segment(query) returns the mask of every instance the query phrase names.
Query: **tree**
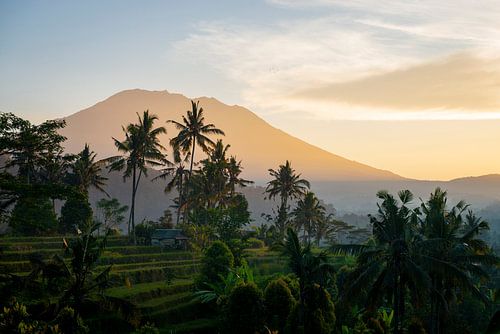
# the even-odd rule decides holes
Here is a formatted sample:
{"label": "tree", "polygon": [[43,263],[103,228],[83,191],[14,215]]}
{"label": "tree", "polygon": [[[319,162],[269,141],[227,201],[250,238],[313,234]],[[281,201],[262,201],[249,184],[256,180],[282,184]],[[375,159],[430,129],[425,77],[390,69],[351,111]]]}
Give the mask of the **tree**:
{"label": "tree", "polygon": [[71,197],[67,199],[65,203],[61,209],[60,226],[63,233],[73,232],[76,233],[77,229],[81,229],[85,226],[91,223],[93,214],[92,209],[88,201],[86,195],[82,197]]}
{"label": "tree", "polygon": [[71,167],[71,172],[69,176],[69,183],[75,185],[81,193],[85,195],[88,199],[88,192],[90,187],[93,187],[101,192],[105,193],[107,196],[107,193],[104,189],[106,177],[102,176],[102,168],[104,165],[105,161],[95,161],[97,154],[90,150],[89,144],[85,144],[84,149],[74,158],[76,158]]}
{"label": "tree", "polygon": [[128,227],[128,233],[133,239],[135,244],[135,200],[138,188],[142,175],[147,176],[147,167],[157,167],[166,164],[166,160],[165,156],[161,151],[165,149],[159,142],[159,135],[167,133],[164,127],[154,127],[154,123],[159,118],[155,115],[150,115],[148,110],[145,110],[142,117],[138,114],[138,123],[129,125],[123,128],[125,135],[125,140],[121,141],[113,138],[116,148],[124,154],[106,159],[110,164],[110,170],[124,171],[123,178],[126,179],[132,176],[132,186],[131,203]]}
{"label": "tree", "polygon": [[175,188],[177,191],[178,195],[177,199],[173,199],[176,204],[177,211],[176,218],[176,225],[178,225],[180,220],[181,213],[181,209],[184,207],[185,201],[186,186],[188,179],[189,174],[185,167],[184,163],[189,160],[190,153],[186,154],[183,158],[181,152],[177,149],[174,148],[173,156],[174,158],[174,164],[167,163],[167,167],[162,170],[160,175],[154,178],[153,180],[160,179],[158,178],[164,179],[168,177],[171,177],[164,190],[165,193],[169,193]]}
{"label": "tree", "polygon": [[24,181],[29,184],[40,180],[39,173],[51,160],[47,157],[57,157],[62,155],[63,149],[61,144],[66,138],[57,132],[66,125],[63,120],[49,120],[44,122],[39,125],[33,125],[28,121],[18,117],[11,113],[2,113],[0,116],[0,156],[8,156],[4,168],[8,169],[13,167],[17,167],[17,175]]}
{"label": "tree", "polygon": [[270,282],[265,289],[264,294],[264,303],[265,303],[267,323],[270,329],[279,333],[282,333],[285,327],[287,319],[295,303],[295,301],[287,284],[280,278],[279,278]]}
{"label": "tree", "polygon": [[430,333],[437,334],[442,332],[446,321],[446,315],[459,294],[469,293],[476,299],[488,304],[488,298],[477,288],[477,280],[486,281],[490,278],[485,268],[490,266],[498,265],[499,261],[484,241],[478,238],[479,233],[489,228],[488,223],[476,216],[469,209],[464,219],[463,215],[469,206],[462,200],[451,208],[447,208],[447,193],[438,188],[430,196],[429,200],[421,205],[422,217],[419,221],[419,230],[424,238],[422,245],[422,264],[430,276],[432,284],[432,291],[430,300],[431,308],[431,324]]}
{"label": "tree", "polygon": [[216,283],[221,281],[221,276],[225,278],[233,266],[234,262],[234,257],[227,245],[221,241],[216,241],[206,250],[202,260],[202,264],[200,274],[198,278],[199,286],[205,283]]}
{"label": "tree", "polygon": [[248,283],[237,286],[230,295],[227,307],[227,322],[228,332],[232,333],[251,334],[258,333],[262,329],[264,324],[263,320],[265,315],[264,312],[264,306],[262,293],[254,283]]}
{"label": "tree", "polygon": [[178,135],[171,140],[171,144],[175,149],[180,150],[185,153],[190,152],[190,160],[191,158],[189,173],[190,177],[192,175],[193,165],[195,157],[195,149],[198,145],[204,152],[208,152],[209,147],[214,146],[214,142],[207,135],[225,135],[223,131],[215,127],[214,123],[205,124],[203,108],[199,107],[199,101],[197,102],[191,101],[191,110],[186,111],[186,116],[182,116],[182,122],[179,122],[172,120],[167,121],[173,124],[179,131]]}
{"label": "tree", "polygon": [[418,211],[408,207],[413,199],[412,193],[406,189],[398,193],[399,201],[386,191],[379,191],[376,196],[383,202],[378,204],[378,216],[370,216],[375,243],[371,245],[347,245],[333,246],[334,251],[358,253],[357,268],[350,274],[351,279],[341,293],[341,300],[345,300],[363,291],[367,291],[367,304],[368,310],[375,310],[385,295],[391,301],[394,312],[394,334],[402,333],[403,320],[405,312],[406,289],[411,288],[413,298],[418,302],[422,301],[422,296],[430,290],[430,277],[418,264],[420,259],[419,254],[420,248],[419,239],[416,230]]}
{"label": "tree", "polygon": [[57,224],[57,218],[55,214],[51,203],[48,197],[42,195],[38,197],[32,196],[22,196],[17,202],[11,214],[9,224],[12,228],[15,234],[26,235],[43,235],[56,230]]}
{"label": "tree", "polygon": [[97,208],[100,215],[99,220],[101,220],[105,230],[114,228],[122,224],[125,220],[124,214],[128,211],[128,206],[122,204],[115,198],[110,199],[102,198],[97,202]]}
{"label": "tree", "polygon": [[[295,221],[295,225],[298,230],[303,229],[304,233],[304,238],[309,244],[311,241],[311,236],[316,229],[322,222],[326,220],[325,213],[325,208],[320,202],[318,198],[312,192],[308,191],[303,198],[299,199],[297,203],[296,209],[292,213]],[[307,240],[306,237],[306,232],[307,234]]]}
{"label": "tree", "polygon": [[[322,289],[333,284],[334,269],[333,265],[329,263],[327,253],[324,251],[318,254],[313,253],[309,242],[304,247],[300,243],[296,232],[289,227],[285,241],[280,244],[282,255],[287,257],[290,270],[296,275],[299,281],[299,301],[298,299],[296,326],[303,327],[305,333],[311,332],[307,325],[316,323],[307,317],[314,313],[313,309],[318,308],[314,301],[316,297],[316,287]],[[329,307],[329,303],[323,304]],[[326,312],[331,312],[328,310],[322,310]]]}
{"label": "tree", "polygon": [[284,235],[288,220],[288,199],[296,199],[304,195],[310,187],[309,181],[300,178],[301,174],[296,174],[295,170],[292,168],[288,159],[284,165],[280,165],[278,170],[269,169],[269,173],[274,178],[268,182],[265,192],[269,200],[279,196],[280,200],[280,204],[278,210],[277,226],[281,235]]}

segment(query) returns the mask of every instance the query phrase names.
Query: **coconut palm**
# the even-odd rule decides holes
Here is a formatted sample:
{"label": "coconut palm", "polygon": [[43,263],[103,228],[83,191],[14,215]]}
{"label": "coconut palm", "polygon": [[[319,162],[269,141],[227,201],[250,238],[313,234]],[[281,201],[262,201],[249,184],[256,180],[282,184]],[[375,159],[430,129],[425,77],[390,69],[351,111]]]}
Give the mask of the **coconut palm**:
{"label": "coconut palm", "polygon": [[484,267],[499,264],[497,256],[493,255],[486,243],[477,237],[481,231],[488,229],[488,223],[476,216],[469,210],[464,219],[464,213],[469,207],[463,200],[451,208],[447,208],[447,192],[437,188],[431,195],[428,201],[421,205],[423,216],[420,220],[419,228],[424,238],[422,245],[422,264],[430,275],[432,283],[432,292],[430,296],[431,308],[431,325],[430,332],[435,334],[441,333],[451,304],[456,300],[457,294],[469,293],[486,304],[487,298],[477,287],[475,279],[488,280],[489,276]]}
{"label": "coconut palm", "polygon": [[142,175],[147,176],[147,167],[159,167],[167,164],[166,156],[161,152],[166,149],[159,142],[159,135],[167,133],[165,127],[154,127],[154,123],[159,118],[155,115],[150,115],[148,109],[143,113],[142,117],[138,114],[138,123],[129,125],[122,128],[126,137],[123,141],[113,138],[116,147],[123,155],[116,156],[106,159],[110,164],[110,170],[124,171],[123,176],[124,180],[130,177],[132,178],[132,187],[131,202],[128,228],[128,232],[132,237],[135,244],[135,200],[138,188]]}
{"label": "coconut palm", "polygon": [[[311,241],[311,236],[316,228],[316,226],[326,219],[325,214],[325,208],[320,202],[313,192],[308,191],[303,198],[298,201],[295,209],[292,213],[297,230],[303,229],[304,233],[303,239],[310,243]],[[307,234],[307,240],[306,237],[306,232]]]}
{"label": "coconut palm", "polygon": [[279,166],[278,170],[269,169],[269,173],[274,178],[268,182],[265,192],[269,200],[279,196],[280,200],[280,204],[278,210],[277,226],[282,236],[284,234],[288,219],[288,199],[295,199],[299,198],[305,194],[310,185],[308,181],[301,178],[301,174],[297,174],[291,166],[290,162],[287,160],[285,164]]}
{"label": "coconut palm", "polygon": [[394,327],[393,332],[397,334],[402,333],[402,327],[405,310],[405,304],[406,292],[408,288],[413,292],[412,297],[416,303],[420,302],[421,296],[430,290],[430,277],[418,264],[420,247],[418,234],[416,232],[418,210],[413,210],[408,207],[414,197],[410,191],[406,190],[398,192],[399,201],[386,191],[377,192],[377,197],[383,202],[378,204],[378,215],[369,217],[373,226],[374,243],[370,245],[338,245],[332,246],[332,250],[339,252],[358,253],[357,266],[351,275],[351,279],[341,294],[341,299],[347,301],[350,297],[363,291],[367,291],[367,304],[368,310],[375,310],[385,296],[392,303],[394,312]]}
{"label": "coconut palm", "polygon": [[178,150],[174,149],[173,155],[174,159],[174,163],[167,163],[167,167],[162,170],[161,174],[153,179],[154,180],[160,178],[164,179],[168,177],[171,177],[170,181],[169,181],[164,189],[165,193],[171,192],[174,188],[177,190],[178,196],[176,200],[177,215],[176,216],[176,222],[178,225],[180,218],[181,214],[181,210],[184,204],[185,200],[185,189],[187,181],[188,171],[185,166],[185,164],[189,159],[189,152],[186,156],[182,157],[182,153]]}
{"label": "coconut palm", "polygon": [[288,228],[285,240],[278,244],[278,248],[281,249],[282,255],[286,257],[288,261],[288,266],[298,279],[299,283],[299,305],[300,311],[299,322],[302,326],[309,322],[303,318],[307,315],[306,308],[316,308],[319,306],[315,304],[308,299],[314,298],[311,290],[318,286],[322,288],[327,288],[332,281],[335,269],[328,259],[327,252],[323,251],[317,254],[312,251],[310,242],[303,246],[300,242],[296,232],[292,229]]}
{"label": "coconut palm", "polygon": [[229,195],[232,197],[235,193],[236,187],[240,187],[242,188],[254,183],[255,182],[241,178],[239,177],[242,172],[241,161],[239,161],[233,156],[230,157],[227,167],[228,179]]}
{"label": "coconut palm", "polygon": [[101,174],[105,161],[95,161],[97,154],[90,150],[89,145],[85,144],[84,148],[77,156],[71,167],[72,171],[70,175],[70,182],[77,186],[80,192],[88,197],[88,191],[91,186],[107,195],[107,193],[104,189],[106,178]]}
{"label": "coconut palm", "polygon": [[199,107],[199,101],[197,102],[191,101],[192,109],[187,111],[185,116],[182,117],[182,122],[178,122],[173,120],[166,121],[172,123],[179,131],[178,135],[171,139],[171,143],[174,148],[180,150],[185,153],[190,152],[190,156],[191,160],[190,164],[189,175],[192,176],[193,165],[195,157],[195,150],[198,145],[204,152],[208,152],[210,147],[214,147],[215,143],[207,135],[225,135],[223,131],[215,127],[214,123],[205,124],[205,120],[203,112],[203,108]]}

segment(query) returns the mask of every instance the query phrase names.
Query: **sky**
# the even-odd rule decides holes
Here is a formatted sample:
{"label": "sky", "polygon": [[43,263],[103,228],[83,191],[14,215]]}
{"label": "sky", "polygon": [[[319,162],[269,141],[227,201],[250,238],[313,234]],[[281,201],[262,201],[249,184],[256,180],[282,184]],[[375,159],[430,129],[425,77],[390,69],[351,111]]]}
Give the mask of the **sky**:
{"label": "sky", "polygon": [[0,0],[0,111],[12,112],[36,122],[69,115],[125,89],[138,88],[182,93],[188,97],[213,96],[225,103],[244,105],[278,128],[336,154],[411,178],[447,180],[458,177],[500,173],[500,27],[500,2],[491,0],[475,1],[318,0],[164,1],[99,0],[79,1],[16,1]]}

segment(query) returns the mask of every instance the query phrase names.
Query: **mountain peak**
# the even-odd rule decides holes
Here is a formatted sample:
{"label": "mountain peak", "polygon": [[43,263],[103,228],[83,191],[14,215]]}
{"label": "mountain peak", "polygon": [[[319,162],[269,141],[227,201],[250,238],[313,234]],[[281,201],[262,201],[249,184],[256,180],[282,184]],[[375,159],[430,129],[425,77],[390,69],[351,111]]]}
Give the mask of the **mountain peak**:
{"label": "mountain peak", "polygon": [[[223,139],[226,143],[231,144],[230,153],[243,160],[244,176],[256,180],[268,179],[268,168],[275,168],[286,160],[292,161],[294,168],[306,178],[313,181],[386,180],[401,180],[401,177],[388,171],[381,170],[343,158],[307,143],[273,127],[251,111],[241,106],[229,106],[212,97],[198,97],[191,100],[199,100],[205,112],[205,119],[225,131],[226,135]],[[179,120],[185,112],[191,108],[190,98],[178,93],[171,93],[166,90],[160,91],[153,91],[138,89],[131,89],[119,92],[93,106],[78,112],[66,118],[67,126],[61,132],[68,138],[66,149],[71,152],[78,152],[87,141],[100,158],[117,154],[116,153],[111,137],[119,138],[123,137],[122,126],[137,120],[137,113],[147,110],[157,115],[162,126],[169,119]],[[160,138],[164,146],[168,146],[168,140],[176,134],[174,127],[167,127],[168,135]]]}

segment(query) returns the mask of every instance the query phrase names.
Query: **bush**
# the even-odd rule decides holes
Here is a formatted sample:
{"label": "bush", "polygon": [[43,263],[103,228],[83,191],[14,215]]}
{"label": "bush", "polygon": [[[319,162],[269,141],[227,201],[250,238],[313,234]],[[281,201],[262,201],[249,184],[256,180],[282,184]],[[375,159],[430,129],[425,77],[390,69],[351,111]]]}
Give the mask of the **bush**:
{"label": "bush", "polygon": [[295,302],[290,290],[285,282],[280,278],[270,282],[267,286],[264,292],[264,301],[266,309],[267,319],[267,323],[270,329],[279,331],[277,333],[282,333],[291,310],[294,306]]}
{"label": "bush", "polygon": [[247,240],[249,247],[249,248],[256,249],[264,248],[265,247],[265,243],[261,240],[254,238],[250,238]]}
{"label": "bush", "polygon": [[230,295],[227,307],[227,320],[228,332],[243,334],[253,334],[260,331],[264,325],[263,320],[265,316],[265,311],[262,293],[255,284],[250,283],[237,286]]}
{"label": "bush", "polygon": [[[334,305],[328,292],[323,288],[316,284],[307,288],[305,293],[308,297],[307,301],[296,304],[288,318],[285,332],[292,334],[299,333],[307,333],[328,334],[333,333],[336,319]],[[300,316],[303,311],[302,317]]]}
{"label": "bush", "polygon": [[57,219],[51,203],[48,198],[42,198],[22,197],[17,202],[12,212],[9,224],[15,235],[43,235],[55,231],[57,226]]}
{"label": "bush", "polygon": [[93,212],[91,207],[87,200],[83,200],[79,198],[69,198],[65,203],[61,209],[60,226],[62,232],[67,233],[73,233],[76,231],[76,227],[82,229],[82,227],[90,223],[92,219]]}
{"label": "bush", "polygon": [[234,265],[234,257],[227,245],[221,241],[216,241],[206,250],[203,258],[202,259],[202,266],[200,275],[198,278],[198,286],[202,286],[204,282],[211,283],[217,283],[221,281],[220,275],[225,277]]}

